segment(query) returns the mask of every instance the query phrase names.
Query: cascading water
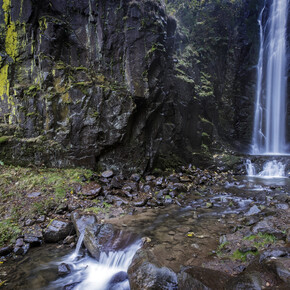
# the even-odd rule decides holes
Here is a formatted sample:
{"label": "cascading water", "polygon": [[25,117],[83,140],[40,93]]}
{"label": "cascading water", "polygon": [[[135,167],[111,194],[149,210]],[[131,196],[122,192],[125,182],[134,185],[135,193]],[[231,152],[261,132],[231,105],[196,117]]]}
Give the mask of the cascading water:
{"label": "cascading water", "polygon": [[285,170],[285,164],[282,164],[282,163],[275,160],[266,162],[263,167],[263,170],[256,174],[256,169],[254,164],[248,159],[247,161],[246,159],[246,165],[247,175],[251,177],[273,178],[281,178],[286,177]]}
{"label": "cascading water", "polygon": [[288,5],[288,0],[273,0],[270,9],[268,19],[263,25],[263,19],[266,9],[266,0],[265,5],[260,14],[258,21],[260,28],[260,44],[259,59],[257,67],[256,107],[255,105],[253,136],[253,144],[252,153],[256,155],[268,155],[285,154],[287,149],[286,146],[286,110],[287,62],[287,47],[286,43],[287,31]]}
{"label": "cascading water", "polygon": [[[252,155],[287,155],[286,131],[287,107],[287,96],[286,92],[287,82],[287,32],[288,10],[288,0],[273,0],[268,10],[268,4],[269,0],[265,0],[265,4],[259,16],[258,21],[260,29],[260,43],[259,58],[257,66],[257,75],[256,98],[252,145]],[[263,170],[256,175],[254,166],[249,159],[246,163],[246,168],[249,176],[268,177],[285,177],[285,165],[275,160],[269,161],[264,165]]]}
{"label": "cascading water", "polygon": [[[57,289],[94,290],[129,290],[130,288],[127,274],[126,274],[135,253],[141,246],[141,242],[138,241],[119,251],[109,251],[108,253],[102,252],[98,261],[86,255],[85,256],[81,255],[80,250],[83,241],[84,235],[81,234],[75,251],[58,262],[57,265],[65,264],[69,266],[71,270],[70,274],[53,282],[47,287],[44,289],[49,290]],[[69,288],[63,288],[65,284]]]}

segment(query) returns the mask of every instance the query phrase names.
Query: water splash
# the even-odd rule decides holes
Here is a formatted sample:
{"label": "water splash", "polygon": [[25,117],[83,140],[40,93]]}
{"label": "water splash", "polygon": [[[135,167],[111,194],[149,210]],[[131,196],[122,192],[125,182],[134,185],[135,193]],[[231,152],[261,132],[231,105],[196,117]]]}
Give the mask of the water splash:
{"label": "water splash", "polygon": [[[123,250],[115,251],[111,251],[107,253],[102,252],[98,261],[88,256],[89,255],[82,256],[80,249],[84,238],[84,234],[81,234],[78,241],[75,251],[71,254],[63,258],[61,261],[57,262],[57,265],[64,263],[70,266],[72,270],[68,276],[58,279],[50,284],[46,289],[63,289],[64,285],[73,285],[73,289],[78,290],[105,290],[109,289],[122,290],[129,290],[130,288],[129,282],[126,276],[126,273],[137,250],[141,247],[141,242],[137,241]],[[124,277],[120,282],[114,285],[110,283],[111,279],[119,273]]]}
{"label": "water splash", "polygon": [[254,164],[250,161],[252,160],[247,159],[245,164],[248,177],[249,176],[255,176],[256,174],[256,170]]}
{"label": "water splash", "polygon": [[286,166],[280,162],[279,162],[276,160],[266,162],[263,167],[263,170],[257,174],[256,173],[255,165],[249,160],[246,160],[246,167],[247,175],[251,177],[271,178],[282,178],[286,177],[285,170],[285,168]]}
{"label": "water splash", "polygon": [[287,76],[287,48],[286,44],[287,30],[288,6],[288,0],[273,0],[270,9],[268,20],[263,24],[263,18],[266,11],[266,3],[260,14],[258,21],[260,29],[260,45],[259,58],[257,66],[257,76],[256,99],[252,145],[252,154],[264,155],[265,154],[282,154],[286,153],[286,98]]}

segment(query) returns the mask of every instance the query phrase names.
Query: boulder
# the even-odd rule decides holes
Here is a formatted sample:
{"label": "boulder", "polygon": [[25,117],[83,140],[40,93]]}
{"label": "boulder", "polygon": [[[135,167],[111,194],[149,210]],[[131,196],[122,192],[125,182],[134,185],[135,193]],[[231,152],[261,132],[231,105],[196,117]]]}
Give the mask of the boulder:
{"label": "boulder", "polygon": [[185,289],[194,289],[198,290],[213,289],[217,290],[224,289],[224,286],[230,278],[230,276],[221,272],[209,269],[199,267],[191,266],[193,267],[188,267],[181,270],[181,271],[178,275],[178,289],[182,290]]}
{"label": "boulder", "polygon": [[166,267],[162,267],[150,251],[146,249],[141,249],[137,251],[129,268],[128,271],[129,280],[131,289],[137,290],[156,289],[172,290],[177,289],[177,275],[170,269]]}
{"label": "boulder", "polygon": [[122,249],[128,245],[135,241],[135,236],[129,233],[124,232],[114,229],[113,225],[109,224],[97,224],[97,218],[93,215],[82,215],[78,213],[74,213],[72,216],[73,223],[75,227],[78,237],[82,231],[84,234],[84,238],[83,242],[86,248],[93,257],[97,259],[99,258],[101,252],[105,252]]}
{"label": "boulder", "polygon": [[48,243],[55,243],[60,241],[64,239],[69,235],[73,234],[74,232],[74,228],[72,222],[63,221],[57,220],[53,220],[44,231],[44,241]]}

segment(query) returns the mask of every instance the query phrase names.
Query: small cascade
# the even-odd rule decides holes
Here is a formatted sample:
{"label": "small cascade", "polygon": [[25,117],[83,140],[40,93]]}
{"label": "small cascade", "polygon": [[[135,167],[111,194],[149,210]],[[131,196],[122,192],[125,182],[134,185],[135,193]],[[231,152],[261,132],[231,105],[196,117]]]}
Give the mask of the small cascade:
{"label": "small cascade", "polygon": [[246,166],[247,175],[250,176],[255,176],[256,174],[256,170],[254,164],[250,161],[252,160],[247,159],[246,162],[245,166]]}
{"label": "small cascade", "polygon": [[117,251],[102,252],[98,261],[87,255],[82,254],[81,247],[84,237],[84,233],[82,233],[79,238],[75,251],[58,262],[57,265],[64,264],[68,265],[71,269],[71,273],[65,277],[58,279],[50,284],[51,285],[45,289],[62,289],[66,285],[71,285],[74,290],[84,290],[82,289],[91,290],[129,290],[130,288],[129,281],[127,275],[127,271],[136,252],[141,246],[141,242],[138,241],[121,250]]}
{"label": "small cascade", "polygon": [[83,242],[84,236],[85,231],[83,231],[79,236],[75,251],[69,256],[69,259],[72,261],[79,256],[81,247]]}
{"label": "small cascade", "polygon": [[282,178],[286,177],[285,170],[285,165],[280,162],[279,162],[276,160],[266,162],[263,167],[263,170],[257,174],[256,173],[256,169],[254,164],[248,159],[245,164],[247,172],[247,175],[251,177],[271,178]]}

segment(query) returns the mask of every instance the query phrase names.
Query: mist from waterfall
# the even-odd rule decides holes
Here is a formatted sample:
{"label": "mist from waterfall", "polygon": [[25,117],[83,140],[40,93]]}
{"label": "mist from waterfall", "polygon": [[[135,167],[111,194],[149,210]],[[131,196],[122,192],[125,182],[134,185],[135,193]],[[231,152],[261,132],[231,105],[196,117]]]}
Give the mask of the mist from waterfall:
{"label": "mist from waterfall", "polygon": [[286,141],[286,117],[287,99],[286,95],[287,77],[287,47],[286,43],[287,31],[288,5],[288,0],[273,0],[270,9],[268,19],[263,21],[266,11],[266,2],[259,16],[258,22],[260,27],[260,45],[259,58],[257,67],[256,103],[255,108],[252,147],[252,154],[259,155],[273,155],[286,154],[287,150]]}

